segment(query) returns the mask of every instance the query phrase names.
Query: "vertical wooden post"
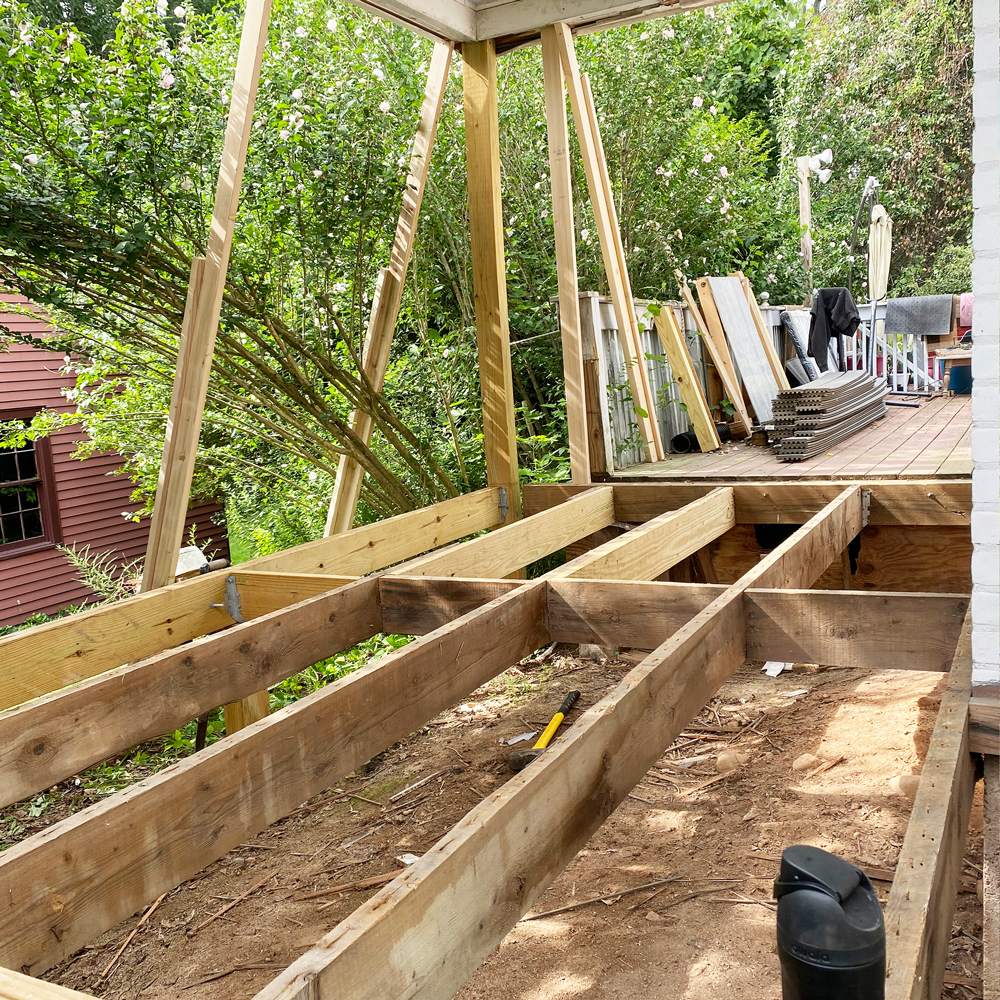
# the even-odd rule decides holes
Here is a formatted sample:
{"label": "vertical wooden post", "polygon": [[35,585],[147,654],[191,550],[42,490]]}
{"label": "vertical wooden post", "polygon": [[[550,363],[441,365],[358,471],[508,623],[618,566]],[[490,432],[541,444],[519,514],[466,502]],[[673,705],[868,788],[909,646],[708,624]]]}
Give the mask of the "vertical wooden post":
{"label": "vertical wooden post", "polygon": [[498,100],[495,40],[462,44],[469,214],[479,366],[483,414],[484,444],[488,484],[506,488],[509,508],[507,522],[521,517],[518,461],[517,456],[504,253],[499,144]]}
{"label": "vertical wooden post", "polygon": [[636,417],[647,462],[664,458],[646,375],[645,361],[638,346],[639,335],[631,291],[624,268],[624,255],[620,248],[621,240],[613,205],[608,203],[610,188],[599,138],[595,133],[596,119],[592,117],[586,90],[576,58],[571,31],[566,23],[557,23],[554,27],[577,131],[606,272],[619,329],[633,401],[637,408]]}
{"label": "vertical wooden post", "polygon": [[548,141],[559,302],[571,475],[573,484],[591,483],[587,414],[582,347],[571,174],[564,80],[555,28],[548,25],[541,33]]}
{"label": "vertical wooden post", "polygon": [[812,255],[810,178],[809,156],[799,156],[796,160],[796,170],[798,185],[799,211],[799,224],[804,227],[801,238],[801,248],[804,271],[810,288],[807,288],[807,295],[811,301],[811,277]]}
{"label": "vertical wooden post", "polygon": [[173,582],[180,549],[222,301],[242,179],[249,141],[263,49],[267,37],[271,0],[247,0],[206,255],[193,260],[178,353],[178,360],[141,586],[144,592]]}
{"label": "vertical wooden post", "polygon": [[[438,42],[434,48],[416,133],[389,265],[380,271],[372,305],[363,353],[363,365],[366,376],[376,390],[380,390],[383,384],[415,236],[454,47],[454,42]],[[325,531],[326,537],[352,528],[359,499],[364,472],[355,459],[345,454],[339,464]],[[354,433],[366,443],[370,443],[373,427],[371,415],[361,411],[351,414]]]}

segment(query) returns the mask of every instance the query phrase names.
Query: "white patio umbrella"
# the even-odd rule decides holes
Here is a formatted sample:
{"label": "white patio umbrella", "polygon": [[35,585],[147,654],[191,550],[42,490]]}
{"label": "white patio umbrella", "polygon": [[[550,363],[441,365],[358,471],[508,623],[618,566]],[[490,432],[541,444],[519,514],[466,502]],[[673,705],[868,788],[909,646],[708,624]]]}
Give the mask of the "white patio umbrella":
{"label": "white patio umbrella", "polygon": [[886,295],[891,256],[892,230],[892,220],[884,206],[880,204],[873,207],[869,231],[868,288],[869,299],[874,302],[884,299]]}

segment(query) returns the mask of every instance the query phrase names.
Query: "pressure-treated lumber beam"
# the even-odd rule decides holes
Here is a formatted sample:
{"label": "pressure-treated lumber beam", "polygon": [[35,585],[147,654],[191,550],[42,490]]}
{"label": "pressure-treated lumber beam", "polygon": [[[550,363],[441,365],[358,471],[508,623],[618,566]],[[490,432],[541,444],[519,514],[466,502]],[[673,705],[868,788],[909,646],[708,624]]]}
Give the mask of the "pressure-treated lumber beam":
{"label": "pressure-treated lumber beam", "polygon": [[87,1000],[91,995],[80,992],[7,969],[0,969],[0,1000]]}
{"label": "pressure-treated lumber beam", "polygon": [[498,529],[487,535],[448,547],[407,562],[390,571],[390,575],[477,577],[504,577],[588,534],[614,523],[613,491],[611,487],[595,487],[563,504],[532,517]]}
{"label": "pressure-treated lumber beam", "polygon": [[984,826],[983,831],[983,970],[983,1000],[1000,1000],[1000,760],[996,754],[984,756],[983,793]]}
{"label": "pressure-treated lumber beam", "polygon": [[[214,573],[182,582],[0,638],[0,709],[9,708],[129,662],[133,663],[234,623],[221,606],[227,573]],[[328,585],[318,581],[310,592],[300,591],[303,597],[323,592],[348,581],[344,578],[364,575],[460,538],[500,524],[499,489],[488,488],[425,508],[241,564],[237,572],[262,571],[328,575]],[[248,618],[277,608],[254,603],[263,584],[245,583],[251,593],[243,614]],[[289,590],[290,602],[297,599],[295,587],[307,586],[301,581]]]}
{"label": "pressure-treated lumber beam", "polygon": [[721,447],[721,442],[687,349],[684,336],[671,306],[664,306],[655,318],[655,325],[675,383],[676,383],[702,452],[709,452]]}
{"label": "pressure-treated lumber beam", "polygon": [[496,47],[492,40],[462,45],[469,217],[479,368],[483,413],[483,439],[488,484],[507,488],[511,520],[521,517],[518,464],[509,335],[500,168]]}
{"label": "pressure-treated lumber beam", "polygon": [[682,560],[726,532],[735,525],[733,493],[730,488],[720,488],[679,510],[664,514],[605,543],[547,574],[546,578],[568,578],[644,580],[654,579]]}
{"label": "pressure-treated lumber beam", "polygon": [[271,0],[249,0],[246,6],[205,259],[193,259],[160,472],[143,571],[142,591],[149,591],[173,582],[181,544],[220,314],[242,180],[251,130],[263,49],[267,39]]}
{"label": "pressure-treated lumber beam", "polygon": [[[847,543],[855,500],[860,521],[860,498],[854,489],[847,491],[632,670],[614,691],[586,713],[535,762],[472,811],[414,865],[355,912],[257,995],[256,1000],[321,1000],[338,995],[362,1000],[404,995],[423,1000],[451,997],[638,782],[662,751],[746,658],[742,598],[747,588],[782,571],[794,586],[810,586],[820,540],[829,546],[825,568]],[[799,559],[799,545],[806,545],[807,554]]]}
{"label": "pressure-treated lumber beam", "polygon": [[765,321],[749,280],[742,272],[738,271],[732,276],[738,277],[765,355],[779,389],[786,389],[790,388],[782,360],[779,356],[769,329]]}
{"label": "pressure-treated lumber beam", "polygon": [[590,483],[591,476],[576,253],[571,170],[564,81],[555,28],[551,26],[542,29],[541,38],[544,85],[557,276],[571,478],[574,483]]}
{"label": "pressure-treated lumber beam", "polygon": [[969,700],[969,727],[970,748],[972,752],[995,756],[1000,755],[1000,701],[995,695],[974,696]]}
{"label": "pressure-treated lumber beam", "polygon": [[[403,195],[402,206],[390,255],[389,266],[380,270],[371,309],[362,358],[365,375],[375,391],[381,391],[389,359],[391,345],[399,311],[444,96],[454,46],[454,42],[437,42],[432,55]],[[339,463],[325,531],[326,536],[347,531],[352,527],[359,499],[364,472],[356,459],[344,453]],[[351,416],[353,432],[367,445],[371,441],[373,422],[369,413],[358,411]]]}
{"label": "pressure-treated lumber beam", "polygon": [[[733,480],[696,483],[614,482],[616,520],[631,523],[645,522],[669,510],[676,510],[722,486],[733,488],[737,524],[803,524],[839,494],[847,483],[812,481],[766,481]],[[869,520],[870,525],[969,526],[971,514],[971,480],[924,479],[920,480],[868,480],[861,485],[871,492]],[[526,484],[522,489],[526,514],[532,515],[579,493],[581,488],[566,484]]]}
{"label": "pressure-treated lumber beam", "polygon": [[[525,585],[400,650],[369,665],[166,770],[87,809],[0,854],[0,964],[37,974],[263,829],[534,650],[545,643],[545,582]],[[377,581],[358,581],[359,591]]]}
{"label": "pressure-treated lumber beam", "polygon": [[647,461],[663,459],[663,455],[652,397],[649,391],[643,353],[639,348],[638,328],[627,270],[623,270],[624,254],[613,201],[610,197],[610,184],[606,177],[606,167],[598,133],[590,113],[590,104],[577,61],[571,32],[566,24],[553,25],[568,89],[604,264],[621,340],[629,384],[636,411],[636,418]]}
{"label": "pressure-treated lumber beam", "polygon": [[942,700],[921,774],[918,789],[897,864],[885,916],[887,972],[885,1000],[935,1000],[941,995],[942,981],[948,957],[959,876],[961,872],[975,783],[975,770],[968,746],[968,709],[972,671],[970,611],[957,648],[947,690]]}
{"label": "pressure-treated lumber beam", "polygon": [[218,705],[239,701],[381,631],[377,579],[367,579],[202,639],[138,663],[115,669],[0,715],[0,805],[18,801],[116,753],[181,726]]}

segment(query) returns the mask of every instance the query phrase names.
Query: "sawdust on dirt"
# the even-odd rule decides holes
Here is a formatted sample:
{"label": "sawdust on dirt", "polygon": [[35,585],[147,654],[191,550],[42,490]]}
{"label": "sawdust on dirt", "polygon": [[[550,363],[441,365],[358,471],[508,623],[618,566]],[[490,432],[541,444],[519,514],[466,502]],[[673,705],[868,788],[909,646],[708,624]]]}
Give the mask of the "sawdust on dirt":
{"label": "sawdust on dirt", "polygon": [[[779,1000],[781,992],[771,887],[782,848],[795,843],[812,843],[869,868],[894,868],[912,803],[889,788],[889,778],[919,771],[946,678],[919,672],[832,670],[764,676],[758,664],[747,664],[734,676],[537,902],[533,915],[601,896],[609,899],[546,917],[522,920],[460,992],[461,1000],[608,1000],[645,994],[668,1000]],[[509,778],[507,739],[541,729],[571,688],[583,693],[567,724],[612,689],[641,653],[590,662],[574,659],[567,648],[514,668],[297,811],[165,896],[106,975],[101,975],[143,914],[134,915],[50,972],[46,979],[111,1000],[235,1000],[251,997],[381,886],[316,895],[336,887],[400,871],[409,855],[421,855],[478,802]],[[981,789],[977,795],[951,946],[948,997],[981,996],[981,912],[975,883],[981,851]],[[716,758],[721,751],[737,751],[744,759],[735,773],[690,791],[717,776]],[[795,772],[791,764],[806,752],[834,766]],[[628,889],[667,878],[673,881],[614,898]],[[879,897],[887,899],[890,882],[877,881]]]}

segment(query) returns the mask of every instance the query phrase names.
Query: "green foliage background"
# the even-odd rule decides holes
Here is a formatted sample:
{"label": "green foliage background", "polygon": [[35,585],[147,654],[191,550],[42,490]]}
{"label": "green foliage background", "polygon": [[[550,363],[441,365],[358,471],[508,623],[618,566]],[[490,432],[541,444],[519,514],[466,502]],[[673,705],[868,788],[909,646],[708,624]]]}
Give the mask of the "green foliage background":
{"label": "green foliage background", "polygon": [[[591,75],[634,291],[649,299],[675,297],[674,267],[692,276],[741,268],[774,302],[803,300],[794,157],[832,147],[833,180],[814,187],[815,282],[843,284],[852,265],[856,293],[863,298],[864,261],[849,259],[851,226],[866,176],[875,175],[895,224],[891,286],[898,292],[961,291],[968,287],[971,225],[971,0],[836,0],[821,16],[803,15],[799,0],[738,0],[729,5],[578,38],[580,63]],[[189,259],[204,248],[241,19],[236,4],[64,4],[0,0],[0,278],[50,309],[66,349],[78,351],[76,402],[93,449],[120,450],[141,496],[150,499],[156,479]],[[431,44],[345,3],[278,0],[274,8],[242,198],[196,482],[199,491],[226,496],[230,529],[243,555],[272,551],[320,535],[353,393],[358,391],[357,361],[378,268],[387,258]],[[372,452],[378,474],[359,515],[369,520],[484,484],[467,223],[460,57],[455,59]],[[520,456],[526,478],[565,477],[567,458],[560,350],[552,301],[556,288],[540,52],[533,46],[502,56],[500,69],[504,212]],[[579,157],[574,178],[581,288],[606,289]],[[51,431],[61,420],[43,413],[30,429],[8,428],[7,439]]]}

